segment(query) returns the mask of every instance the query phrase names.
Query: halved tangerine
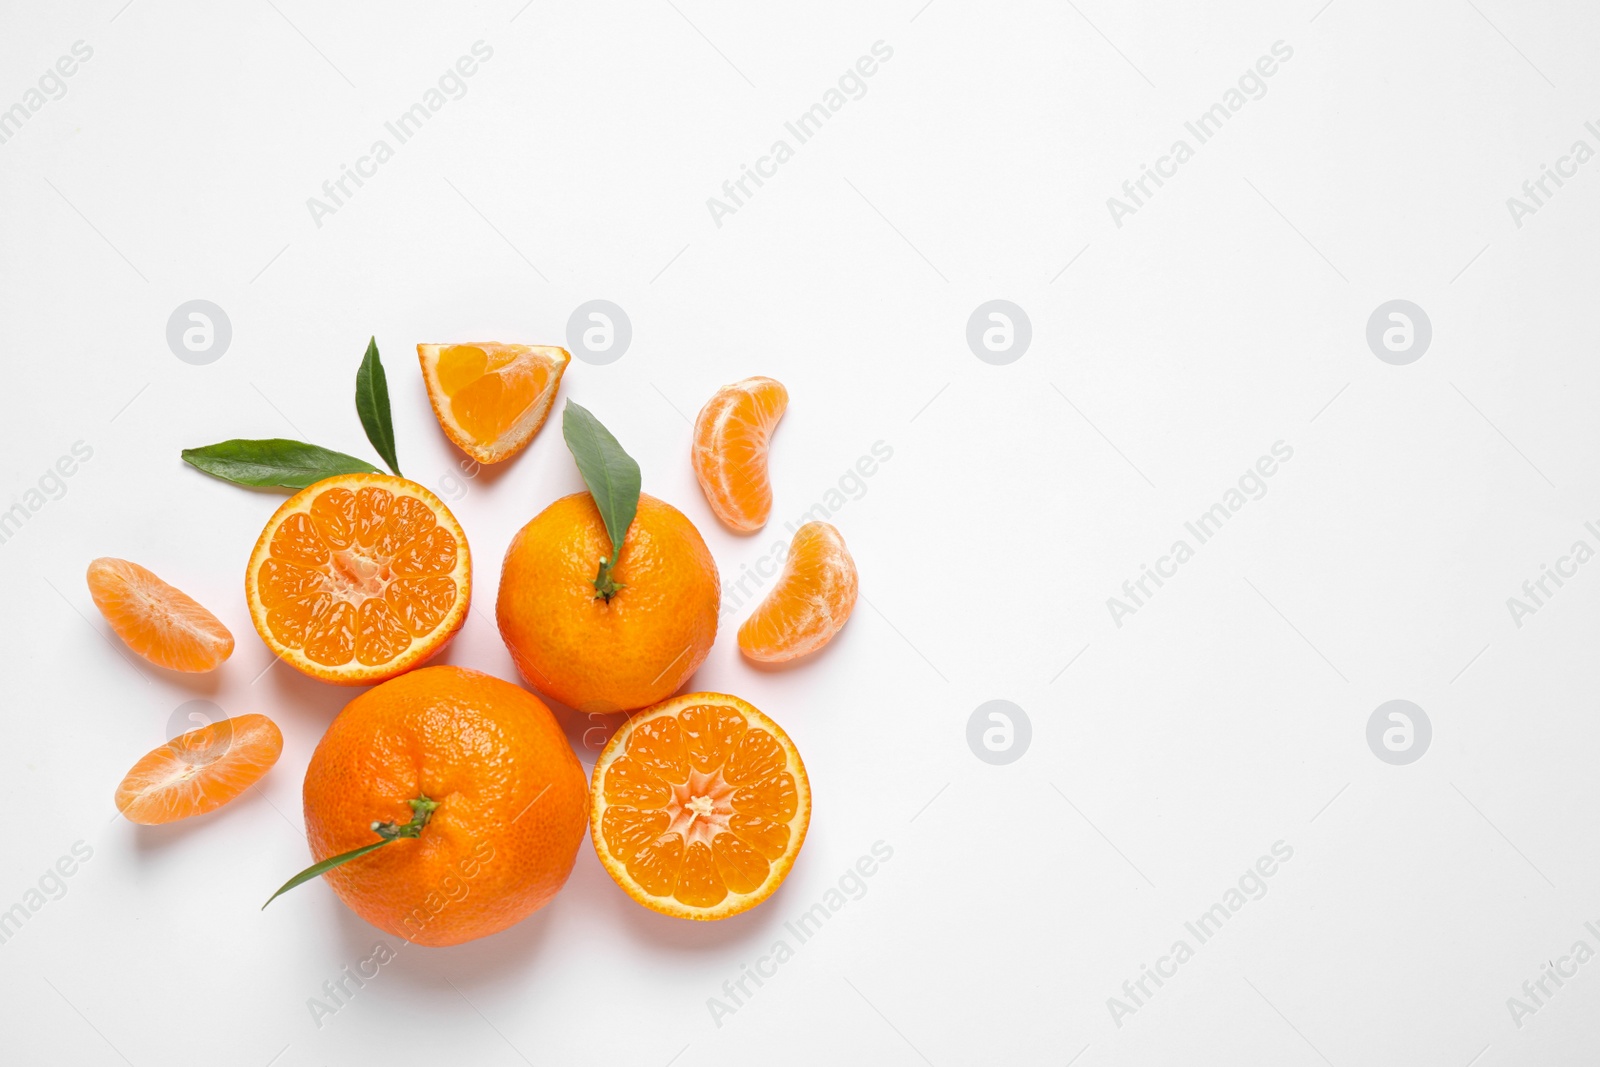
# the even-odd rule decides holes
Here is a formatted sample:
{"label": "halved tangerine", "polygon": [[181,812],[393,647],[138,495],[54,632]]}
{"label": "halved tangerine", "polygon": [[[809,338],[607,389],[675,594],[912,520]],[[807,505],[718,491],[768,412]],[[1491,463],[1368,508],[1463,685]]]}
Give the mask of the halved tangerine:
{"label": "halved tangerine", "polygon": [[787,389],[775,379],[757,376],[721,388],[701,410],[694,424],[692,460],[696,475],[712,511],[729,528],[745,534],[762,528],[771,514],[773,496],[768,471],[769,439],[789,403]]}
{"label": "halved tangerine", "polygon": [[638,712],[618,729],[597,760],[591,786],[590,832],[599,858],[615,882],[638,903],[664,914],[695,920],[718,920],[747,910],[767,899],[787,875],[804,841],[810,817],[810,788],[804,765],[791,740],[774,721],[741,698],[715,693],[692,693]]}
{"label": "halved tangerine", "polygon": [[417,350],[428,395],[439,422],[452,441],[479,462],[493,463],[508,459],[524,448],[544,423],[571,355],[563,348],[487,342],[449,345],[419,344]]}
{"label": "halved tangerine", "polygon": [[453,515],[433,493],[410,480],[383,474],[357,473],[327,478],[293,495],[268,521],[249,560],[245,591],[256,629],[271,651],[304,673],[334,684],[363,685],[391,678],[423,662],[445,644],[463,624],[469,607],[471,570],[467,539]]}
{"label": "halved tangerine", "polygon": [[142,757],[119,784],[115,798],[118,809],[127,819],[140,824],[161,824],[209,812],[229,802],[262,777],[278,760],[283,744],[280,729],[264,715],[248,714],[215,722],[176,737]]}

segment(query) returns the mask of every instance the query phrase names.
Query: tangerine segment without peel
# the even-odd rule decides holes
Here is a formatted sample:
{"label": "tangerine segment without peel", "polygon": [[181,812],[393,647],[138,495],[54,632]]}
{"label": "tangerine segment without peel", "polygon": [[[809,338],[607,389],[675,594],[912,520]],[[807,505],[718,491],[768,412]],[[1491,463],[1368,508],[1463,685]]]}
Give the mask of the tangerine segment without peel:
{"label": "tangerine segment without peel", "polygon": [[697,478],[713,512],[729,528],[745,534],[759,529],[766,523],[772,510],[773,496],[768,470],[769,441],[788,404],[788,390],[775,379],[757,376],[722,387],[700,411],[694,425],[692,459]]}
{"label": "tangerine segment without peel", "polygon": [[103,557],[92,561],[87,570],[87,583],[96,606],[118,637],[132,650],[151,663],[173,670],[195,673],[213,670],[230,656],[234,648],[233,636],[217,617],[191,597],[138,564],[112,557]]}
{"label": "tangerine segment without peel", "polygon": [[677,917],[712,921],[743,912],[767,899],[787,875],[805,839],[810,815],[810,785],[797,749],[778,724],[745,701],[725,694],[694,693],[669,700],[636,714],[618,730],[597,760],[591,786],[591,836],[602,863],[621,888],[643,906]]}
{"label": "tangerine segment without peel", "polygon": [[850,618],[858,596],[858,577],[855,565],[840,533],[831,524],[815,521],[804,524],[795,534],[778,582],[737,631],[740,653],[757,662],[779,663],[812,653],[826,645]]}
{"label": "tangerine segment without peel", "polygon": [[349,474],[322,480],[293,496],[268,520],[247,567],[246,592],[255,628],[271,651],[307,675],[337,684],[360,685],[385,680],[418,665],[442,647],[463,623],[469,606],[471,569],[467,540],[455,518],[436,496],[413,481],[382,474]]}
{"label": "tangerine segment without peel", "polygon": [[118,809],[129,821],[149,825],[161,824],[210,812],[234,799],[263,776],[276,762],[282,750],[282,736],[277,726],[264,715],[247,714],[209,724],[176,737],[141,758],[120,783],[115,798]]}

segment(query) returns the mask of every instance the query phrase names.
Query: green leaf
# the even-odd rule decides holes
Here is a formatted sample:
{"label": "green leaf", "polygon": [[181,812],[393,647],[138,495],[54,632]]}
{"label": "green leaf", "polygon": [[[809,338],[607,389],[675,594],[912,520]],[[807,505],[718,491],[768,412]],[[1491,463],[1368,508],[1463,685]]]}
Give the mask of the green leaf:
{"label": "green leaf", "polygon": [[612,558],[602,563],[595,584],[598,595],[608,600],[623,587],[611,577],[610,571],[617,563],[623,543],[636,514],[641,485],[640,468],[613,436],[588,410],[568,399],[563,415],[563,435],[602,517],[612,545]]}
{"label": "green leaf", "polygon": [[386,837],[375,842],[321,861],[300,872],[278,889],[262,906],[262,910],[280,895],[334,868],[371,852],[389,843],[393,839]]}
{"label": "green leaf", "polygon": [[395,475],[401,475],[396,457],[394,435],[386,377],[373,336],[370,340],[356,377],[356,405],[359,417],[370,442]]}
{"label": "green leaf", "polygon": [[235,439],[207,446],[182,450],[181,459],[202,471],[221,479],[248,486],[300,489],[333,475],[352,473],[382,473],[378,468],[360,459],[314,445],[286,439],[247,440]]}

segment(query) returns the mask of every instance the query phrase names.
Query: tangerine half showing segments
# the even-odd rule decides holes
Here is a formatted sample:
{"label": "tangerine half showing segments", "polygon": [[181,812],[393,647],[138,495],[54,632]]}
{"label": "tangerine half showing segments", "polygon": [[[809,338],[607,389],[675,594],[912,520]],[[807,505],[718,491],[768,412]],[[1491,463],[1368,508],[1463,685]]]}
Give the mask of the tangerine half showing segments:
{"label": "tangerine half showing segments", "polygon": [[752,908],[770,896],[787,875],[806,837],[811,805],[809,782],[801,758],[788,736],[770,718],[737,696],[694,692],[637,713],[617,731],[596,761],[591,788],[590,831],[599,859],[616,883],[638,903],[664,914],[695,920],[719,920]]}
{"label": "tangerine half showing segments", "polygon": [[336,717],[310,759],[303,790],[306,827],[313,857],[320,861],[379,841],[374,822],[408,823],[421,816],[421,829],[327,871],[322,877],[355,914],[388,933],[422,945],[450,945],[485,936],[514,925],[548,902],[567,880],[584,834],[588,803],[585,773],[551,712],[536,696],[509,682],[466,668],[442,665],[415,670],[356,697]]}
{"label": "tangerine half showing segments", "polygon": [[497,606],[499,630],[520,672],[537,690],[584,712],[617,712],[645,707],[663,699],[681,687],[706,658],[716,635],[721,579],[701,534],[678,509],[642,493],[636,511],[611,576],[621,587],[608,598],[596,591],[596,565],[611,555],[611,542],[592,495],[584,492],[558,499],[522,528],[510,542],[503,564]]}
{"label": "tangerine half showing segments", "polygon": [[434,494],[410,480],[382,474],[356,473],[327,478],[293,495],[268,521],[249,560],[245,591],[256,629],[270,650],[305,674],[335,684],[360,685],[389,679],[425,661],[447,642],[464,622],[469,607],[471,566],[466,536],[452,514]]}

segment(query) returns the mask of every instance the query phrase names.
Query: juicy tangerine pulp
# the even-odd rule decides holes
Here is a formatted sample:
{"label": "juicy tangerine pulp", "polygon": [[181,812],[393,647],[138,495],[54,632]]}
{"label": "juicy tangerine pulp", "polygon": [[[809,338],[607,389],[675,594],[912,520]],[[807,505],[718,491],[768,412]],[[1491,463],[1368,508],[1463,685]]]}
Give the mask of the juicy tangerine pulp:
{"label": "juicy tangerine pulp", "polygon": [[651,717],[633,727],[620,754],[604,769],[601,789],[606,806],[596,831],[635,884],[651,896],[672,898],[691,909],[711,909],[733,894],[751,894],[767,883],[773,866],[798,847],[805,823],[791,830],[801,802],[795,776],[788,770],[788,753],[773,733],[732,707],[692,703],[676,713]]}
{"label": "juicy tangerine pulp", "polygon": [[276,762],[282,750],[282,734],[271,720],[260,714],[248,714],[212,723],[174,738],[141,758],[120,783],[115,797],[118,810],[131,821],[147,825],[160,824],[209,812],[231,801],[265,774]]}
{"label": "juicy tangerine pulp", "polygon": [[432,508],[420,498],[395,494],[381,487],[367,486],[357,490],[333,486],[316,495],[307,511],[292,513],[276,529],[258,573],[260,603],[266,610],[266,626],[283,646],[300,650],[314,663],[336,668],[355,660],[370,667],[388,663],[407,651],[415,640],[431,634],[448,615],[461,593],[452,577],[461,548],[454,533],[439,524]]}
{"label": "juicy tangerine pulp", "polygon": [[698,480],[712,510],[722,522],[735,531],[748,533],[763,527],[770,515],[774,498],[767,469],[770,439],[788,404],[787,388],[773,378],[757,376],[721,388],[702,409],[695,422],[692,459]]}
{"label": "juicy tangerine pulp", "polygon": [[448,402],[451,417],[460,429],[472,439],[485,444],[497,441],[511,430],[529,408],[545,393],[565,365],[555,366],[547,359],[529,358],[526,346],[482,346],[461,344],[441,347],[436,367],[439,384]]}
{"label": "juicy tangerine pulp", "polygon": [[233,653],[234,638],[216,616],[186,594],[167,583],[143,566],[112,557],[102,557],[90,563],[86,578],[94,603],[118,637],[141,657],[160,666],[186,672],[201,672],[215,669]]}
{"label": "juicy tangerine pulp", "polygon": [[777,583],[738,631],[738,646],[745,656],[759,662],[784,662],[814,652],[827,644],[849,619],[859,595],[858,574],[853,560],[838,530],[826,522],[807,522],[796,532]]}

